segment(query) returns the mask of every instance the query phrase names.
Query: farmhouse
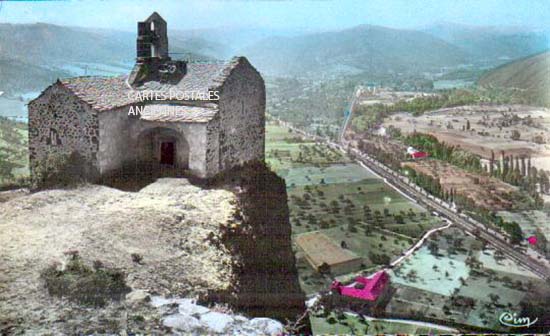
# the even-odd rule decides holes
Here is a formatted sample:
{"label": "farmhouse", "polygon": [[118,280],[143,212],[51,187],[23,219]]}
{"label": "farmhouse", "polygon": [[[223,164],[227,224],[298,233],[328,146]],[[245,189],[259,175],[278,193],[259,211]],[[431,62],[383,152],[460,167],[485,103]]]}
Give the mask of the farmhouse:
{"label": "farmhouse", "polygon": [[368,301],[377,301],[382,295],[387,288],[389,281],[389,275],[384,271],[380,271],[369,277],[365,277],[361,276],[357,277],[354,282],[348,285],[344,285],[335,279],[331,286],[331,290],[334,290],[341,295]]}
{"label": "farmhouse", "polygon": [[339,295],[335,299],[335,301],[345,305],[353,305],[357,304],[364,308],[383,307],[387,301],[391,292],[390,285],[390,276],[383,270],[377,272],[369,277],[360,276],[356,277],[354,281],[347,285],[343,285],[340,281],[334,280],[330,287],[331,291]]}
{"label": "farmhouse", "polygon": [[306,259],[315,270],[319,272],[329,271],[332,275],[338,275],[353,272],[360,268],[362,263],[362,258],[352,252],[337,245],[328,237],[324,234],[318,231],[314,231],[298,235],[296,239],[296,243],[303,252]]}
{"label": "farmhouse", "polygon": [[419,151],[412,147],[408,147],[407,150],[407,154],[413,159],[422,159],[428,157],[428,153],[421,151]]}
{"label": "farmhouse", "polygon": [[138,25],[136,63],[129,76],[111,77],[80,77],[59,80],[50,86],[37,98],[29,103],[29,146],[31,174],[35,176],[39,166],[56,156],[76,154],[87,178],[94,179],[126,166],[141,166],[156,169],[167,167],[202,178],[207,178],[244,163],[264,160],[265,112],[265,83],[257,70],[243,57],[237,57],[227,62],[190,62],[171,59],[168,50],[167,24],[159,14],[155,13]]}

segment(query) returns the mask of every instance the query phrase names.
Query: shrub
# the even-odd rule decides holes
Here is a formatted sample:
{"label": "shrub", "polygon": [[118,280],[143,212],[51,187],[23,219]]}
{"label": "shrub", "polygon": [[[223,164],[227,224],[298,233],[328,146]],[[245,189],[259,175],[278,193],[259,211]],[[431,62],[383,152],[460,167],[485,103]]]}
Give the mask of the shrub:
{"label": "shrub", "polygon": [[76,253],[67,264],[65,270],[59,270],[57,265],[52,265],[43,270],[41,274],[41,279],[45,282],[45,286],[50,296],[64,297],[69,300],[85,306],[100,307],[104,306],[107,302],[112,300],[117,301],[121,300],[131,290],[125,283],[125,274],[119,271],[106,268],[101,265],[100,268],[98,261],[94,262],[96,267],[93,269],[85,264]]}
{"label": "shrub", "polygon": [[143,256],[137,253],[132,253],[131,256],[132,261],[135,263],[141,264],[143,260]]}
{"label": "shrub", "polygon": [[330,324],[336,324],[337,322],[337,320],[332,316],[331,316],[327,318],[327,322]]}
{"label": "shrub", "polygon": [[75,151],[70,154],[64,153],[54,153],[49,155],[43,160],[33,167],[33,183],[34,188],[63,187],[69,186],[86,181],[86,176],[92,176],[88,170],[85,158],[79,153]]}

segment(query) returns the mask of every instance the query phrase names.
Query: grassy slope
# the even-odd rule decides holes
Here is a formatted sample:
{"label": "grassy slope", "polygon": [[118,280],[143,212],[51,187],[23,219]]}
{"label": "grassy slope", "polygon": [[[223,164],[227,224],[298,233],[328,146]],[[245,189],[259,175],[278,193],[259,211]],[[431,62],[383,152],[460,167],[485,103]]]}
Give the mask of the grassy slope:
{"label": "grassy slope", "polygon": [[493,87],[516,88],[524,91],[524,94],[531,102],[539,104],[550,105],[550,52],[546,52],[540,54],[512,62],[496,68],[484,74],[479,80],[480,85],[486,87]]}

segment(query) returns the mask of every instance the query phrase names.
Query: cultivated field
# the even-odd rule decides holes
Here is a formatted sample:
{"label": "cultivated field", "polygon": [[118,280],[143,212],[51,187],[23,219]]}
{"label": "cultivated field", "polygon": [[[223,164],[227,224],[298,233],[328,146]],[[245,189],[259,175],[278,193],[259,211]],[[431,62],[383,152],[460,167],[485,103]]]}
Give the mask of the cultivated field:
{"label": "cultivated field", "polygon": [[[358,271],[370,272],[380,265],[384,265],[397,258],[430,228],[441,225],[440,221],[388,186],[382,180],[351,161],[348,157],[323,145],[302,139],[287,129],[270,123],[267,128],[266,158],[268,163],[286,182],[293,235],[316,230],[320,230],[340,245],[344,242],[348,249],[362,257],[364,268]],[[322,277],[315,273],[298,250],[297,257],[302,287],[308,294],[327,289],[331,279]]]}
{"label": "cultivated field", "polygon": [[508,209],[517,208],[519,197],[513,197],[514,194],[518,192],[518,188],[494,178],[478,174],[468,172],[462,169],[442,161],[429,159],[420,161],[404,162],[402,165],[429,176],[438,180],[444,190],[448,192],[452,189],[459,195],[468,198],[475,204],[486,209],[495,211]]}
{"label": "cultivated field", "polygon": [[342,334],[359,335],[390,334],[444,334],[449,332],[445,330],[440,330],[435,327],[425,326],[421,323],[415,324],[404,322],[378,320],[380,319],[367,320],[360,317],[347,314],[338,314],[332,313],[327,317],[311,317],[312,327],[317,334],[324,335]]}
{"label": "cultivated field", "polygon": [[504,330],[497,318],[504,312],[520,312],[522,304],[528,300],[527,295],[533,288],[547,288],[540,295],[549,295],[550,289],[544,286],[544,282],[528,271],[520,267],[493,250],[486,248],[481,242],[457,229],[449,229],[432,237],[427,245],[416,252],[412,257],[392,271],[392,282],[397,289],[388,308],[394,315],[421,316],[437,320],[454,322],[497,330]]}
{"label": "cultivated field", "polygon": [[431,134],[436,137],[439,141],[454,145],[487,159],[491,159],[492,151],[498,159],[503,151],[504,155],[525,156],[532,156],[532,166],[550,171],[550,109],[518,105],[474,105],[442,109],[427,113],[416,117],[409,113],[398,113],[386,118],[383,125],[399,128],[404,134],[418,132]]}
{"label": "cultivated field", "polygon": [[[363,268],[357,272],[370,274],[401,255],[429,228],[442,225],[441,221],[405,198],[378,179],[349,162],[325,163],[319,164],[319,158],[312,158],[318,163],[292,162],[269,155],[269,151],[277,148],[276,143],[270,142],[271,134],[285,146],[291,146],[293,141],[310,146],[320,146],[297,139],[287,139],[293,135],[283,131],[280,127],[268,126],[268,163],[280,169],[279,173],[286,178],[292,227],[294,234],[318,230],[363,258]],[[505,311],[521,312],[521,305],[529,299],[526,295],[531,288],[538,288],[542,296],[546,295],[544,282],[494,251],[486,248],[484,243],[454,227],[433,235],[425,245],[391,271],[392,286],[397,289],[385,311],[390,315],[410,319],[429,319],[443,324],[447,321],[504,331],[497,318]],[[397,325],[393,323],[366,321],[340,314],[332,314],[325,317],[311,317],[313,331],[317,333],[346,333],[365,334],[403,332],[427,333],[430,329],[411,325]],[[432,170],[427,160],[418,163],[428,173],[445,172],[441,182],[449,181],[454,189],[471,193],[490,206],[507,204],[505,194],[516,191],[514,187],[493,179],[483,182],[490,188],[477,190],[472,176],[440,165]],[[333,279],[315,273],[301,252],[297,250],[297,265],[302,289],[308,294],[327,289]],[[294,151],[287,157],[297,157],[304,148],[294,144]],[[337,277],[342,281],[352,278],[354,273]]]}

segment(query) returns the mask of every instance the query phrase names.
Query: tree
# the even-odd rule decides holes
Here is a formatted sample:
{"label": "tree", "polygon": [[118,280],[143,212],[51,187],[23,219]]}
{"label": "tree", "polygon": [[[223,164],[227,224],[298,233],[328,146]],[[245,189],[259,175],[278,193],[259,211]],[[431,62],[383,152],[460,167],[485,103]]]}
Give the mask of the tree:
{"label": "tree", "polygon": [[0,154],[0,180],[7,181],[13,179],[13,169],[23,167],[19,164],[14,162],[13,155],[8,154],[15,154],[15,151],[4,147],[0,149],[3,151]]}
{"label": "tree", "polygon": [[395,214],[394,217],[395,222],[399,224],[404,224],[404,220],[403,216],[399,214]]}
{"label": "tree", "polygon": [[500,298],[499,295],[492,293],[491,292],[488,296],[493,304],[496,305],[498,302]]}
{"label": "tree", "polygon": [[514,140],[519,140],[521,136],[520,132],[517,130],[512,130],[511,139]]}
{"label": "tree", "polygon": [[437,256],[438,255],[439,247],[437,243],[438,242],[430,241],[428,245],[428,248],[431,254],[435,256]]}

